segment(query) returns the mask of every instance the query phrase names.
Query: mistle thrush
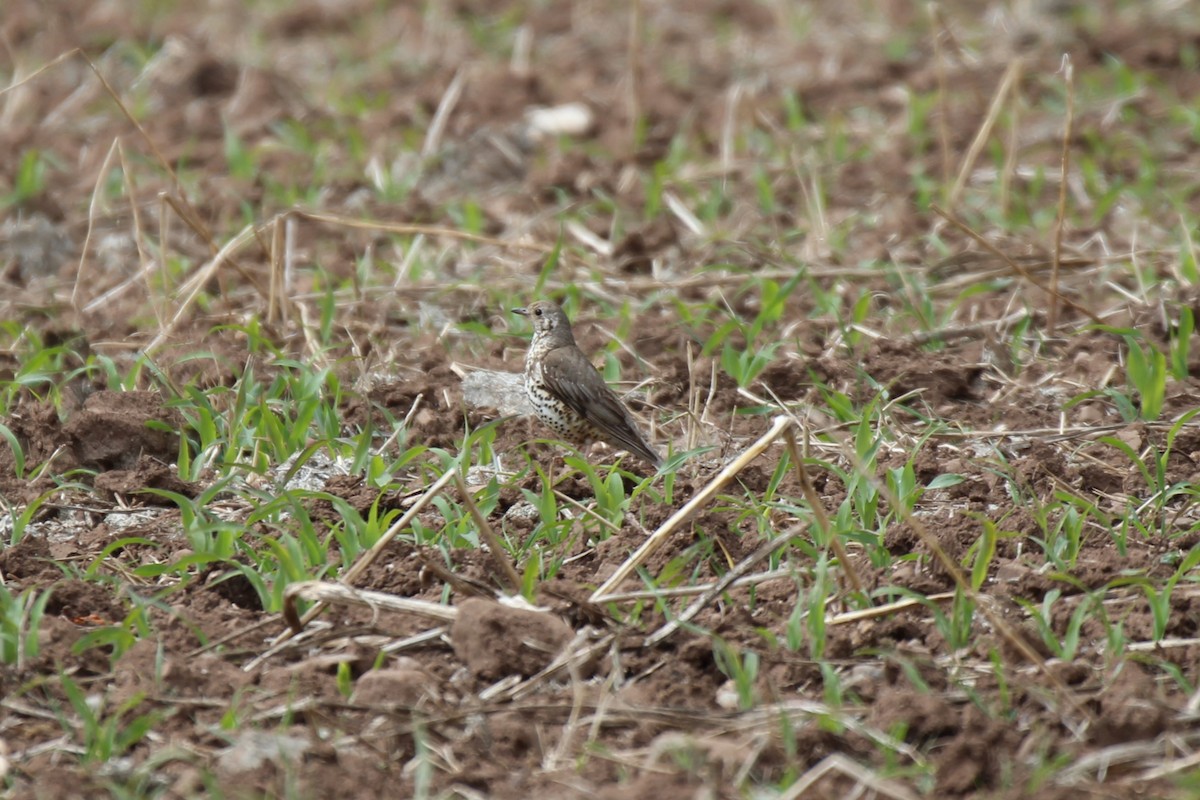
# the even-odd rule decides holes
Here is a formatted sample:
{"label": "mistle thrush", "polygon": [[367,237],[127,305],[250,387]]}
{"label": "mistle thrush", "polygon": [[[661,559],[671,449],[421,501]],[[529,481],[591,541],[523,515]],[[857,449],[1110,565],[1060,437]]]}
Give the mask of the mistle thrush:
{"label": "mistle thrush", "polygon": [[552,302],[537,301],[524,308],[513,309],[514,313],[529,317],[533,325],[534,333],[525,361],[524,386],[538,418],[564,440],[580,447],[594,440],[603,441],[614,447],[626,450],[656,467],[661,464],[661,458],[646,440],[629,412],[575,342],[570,323],[562,309]]}

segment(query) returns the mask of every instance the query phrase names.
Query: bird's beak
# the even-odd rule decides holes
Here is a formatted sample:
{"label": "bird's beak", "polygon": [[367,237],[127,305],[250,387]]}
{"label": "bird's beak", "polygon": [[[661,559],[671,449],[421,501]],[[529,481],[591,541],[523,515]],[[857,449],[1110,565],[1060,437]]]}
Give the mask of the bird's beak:
{"label": "bird's beak", "polygon": [[523,316],[528,316],[529,314],[528,309],[523,307],[511,309],[513,313]]}

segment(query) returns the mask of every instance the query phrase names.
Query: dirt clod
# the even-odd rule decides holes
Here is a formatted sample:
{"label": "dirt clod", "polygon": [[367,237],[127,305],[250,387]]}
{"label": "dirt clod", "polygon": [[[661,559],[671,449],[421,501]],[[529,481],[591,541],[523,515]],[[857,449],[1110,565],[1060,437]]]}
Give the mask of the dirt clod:
{"label": "dirt clod", "polygon": [[458,614],[451,631],[455,653],[478,678],[494,680],[513,674],[529,677],[547,666],[573,637],[573,631],[560,619],[547,613],[508,607],[493,601],[473,597],[458,606]]}
{"label": "dirt clod", "polygon": [[178,455],[178,431],[183,424],[178,412],[164,407],[162,397],[155,392],[126,392],[100,391],[88,397],[82,410],[68,419],[63,430],[80,465],[100,470],[133,469],[141,456],[149,456],[172,463]]}

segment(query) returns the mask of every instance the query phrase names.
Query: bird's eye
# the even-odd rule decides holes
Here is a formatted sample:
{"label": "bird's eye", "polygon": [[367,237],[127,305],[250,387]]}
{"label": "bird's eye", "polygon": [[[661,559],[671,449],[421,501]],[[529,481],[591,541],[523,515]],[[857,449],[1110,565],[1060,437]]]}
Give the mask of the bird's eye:
{"label": "bird's eye", "polygon": [[536,309],[534,312],[535,316],[542,316],[542,312],[543,313],[541,309]]}

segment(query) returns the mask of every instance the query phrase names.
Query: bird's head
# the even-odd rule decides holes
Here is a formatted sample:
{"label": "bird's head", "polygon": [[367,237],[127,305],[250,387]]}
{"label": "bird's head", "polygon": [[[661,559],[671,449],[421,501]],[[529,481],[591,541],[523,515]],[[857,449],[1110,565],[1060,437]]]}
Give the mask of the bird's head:
{"label": "bird's head", "polygon": [[557,304],[547,301],[536,301],[525,307],[512,309],[513,313],[528,317],[532,323],[536,337],[546,337],[561,341],[562,344],[572,344],[574,340],[569,321],[565,313]]}

